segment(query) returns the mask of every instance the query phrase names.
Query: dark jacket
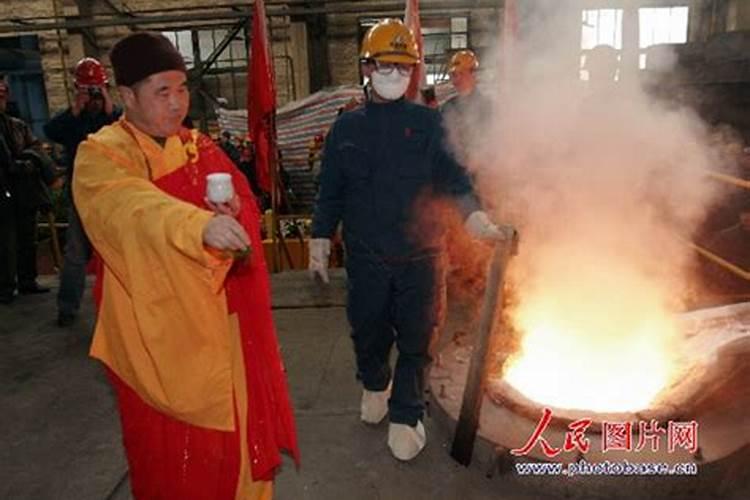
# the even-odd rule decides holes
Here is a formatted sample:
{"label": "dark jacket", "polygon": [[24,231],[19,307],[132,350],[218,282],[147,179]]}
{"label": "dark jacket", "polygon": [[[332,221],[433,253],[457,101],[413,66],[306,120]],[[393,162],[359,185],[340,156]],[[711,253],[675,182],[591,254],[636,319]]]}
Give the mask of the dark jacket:
{"label": "dark jacket", "polygon": [[28,208],[37,208],[51,205],[50,196],[47,186],[52,184],[56,177],[54,165],[47,155],[43,151],[41,142],[33,135],[29,126],[21,120],[12,117],[4,113],[0,113],[0,194],[7,197],[8,193],[18,206]]}
{"label": "dark jacket", "polygon": [[83,110],[78,117],[73,115],[70,108],[54,116],[44,127],[44,132],[48,139],[59,144],[64,147],[64,164],[67,170],[68,179],[72,178],[72,171],[76,152],[79,145],[90,134],[97,132],[100,128],[115,122],[121,114],[121,110],[115,106],[112,114],[108,115],[104,112],[93,114]]}
{"label": "dark jacket", "polygon": [[434,195],[454,197],[463,213],[467,214],[480,207],[464,169],[445,148],[441,116],[435,110],[400,100],[384,104],[369,102],[363,107],[342,114],[333,125],[326,139],[320,178],[320,189],[314,215],[312,234],[314,238],[330,238],[342,220],[347,252],[383,258],[408,258],[438,250],[442,229],[421,219],[419,200]]}

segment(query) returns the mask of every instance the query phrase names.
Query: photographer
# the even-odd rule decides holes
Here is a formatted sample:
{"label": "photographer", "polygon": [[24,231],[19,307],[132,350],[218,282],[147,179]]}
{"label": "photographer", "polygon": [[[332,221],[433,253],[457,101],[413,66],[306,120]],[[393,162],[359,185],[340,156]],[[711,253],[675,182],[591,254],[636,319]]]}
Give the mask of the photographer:
{"label": "photographer", "polygon": [[19,119],[10,116],[6,113],[10,88],[0,75],[0,303],[7,304],[14,300],[16,288],[22,294],[33,294],[49,292],[48,288],[40,286],[37,282],[36,253],[36,217],[38,209],[51,204],[47,187],[55,183],[55,173],[51,160],[43,153],[40,141],[34,137],[28,125]]}
{"label": "photographer", "polygon": [[62,327],[72,324],[78,311],[84,290],[86,266],[91,254],[91,246],[81,226],[69,189],[73,174],[74,159],[79,145],[87,136],[116,121],[122,112],[114,106],[107,90],[108,80],[106,73],[100,62],[92,58],[85,58],[77,63],[75,70],[75,102],[70,108],[56,115],[44,127],[45,133],[49,139],[64,146],[64,160],[67,180],[66,193],[70,202],[68,217],[69,225],[66,234],[66,242],[64,252],[64,262],[60,277],[60,288],[58,294],[58,324]]}

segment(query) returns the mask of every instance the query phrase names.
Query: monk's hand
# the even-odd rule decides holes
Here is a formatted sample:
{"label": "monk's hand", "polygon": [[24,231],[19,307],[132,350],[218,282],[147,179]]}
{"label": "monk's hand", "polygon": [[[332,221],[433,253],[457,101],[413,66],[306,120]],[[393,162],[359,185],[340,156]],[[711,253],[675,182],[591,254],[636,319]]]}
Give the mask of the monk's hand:
{"label": "monk's hand", "polygon": [[227,215],[235,218],[239,215],[241,207],[241,202],[239,197],[235,195],[229,202],[223,203],[213,203],[206,197],[204,201],[209,209],[220,215]]}
{"label": "monk's hand", "polygon": [[244,251],[250,247],[250,238],[245,230],[231,215],[219,214],[210,219],[204,228],[202,237],[205,245],[221,250],[238,251]]}

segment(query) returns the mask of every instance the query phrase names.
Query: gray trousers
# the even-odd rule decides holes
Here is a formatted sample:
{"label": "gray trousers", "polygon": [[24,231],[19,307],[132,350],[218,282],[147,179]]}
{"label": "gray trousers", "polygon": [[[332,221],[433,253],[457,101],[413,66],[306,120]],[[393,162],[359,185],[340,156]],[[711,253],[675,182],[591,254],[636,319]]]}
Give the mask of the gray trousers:
{"label": "gray trousers", "polygon": [[82,297],[85,289],[86,269],[91,256],[91,245],[84,231],[76,210],[72,205],[69,210],[69,223],[66,233],[66,241],[64,251],[64,261],[60,276],[60,286],[57,298],[58,312],[65,314],[75,314],[79,310]]}

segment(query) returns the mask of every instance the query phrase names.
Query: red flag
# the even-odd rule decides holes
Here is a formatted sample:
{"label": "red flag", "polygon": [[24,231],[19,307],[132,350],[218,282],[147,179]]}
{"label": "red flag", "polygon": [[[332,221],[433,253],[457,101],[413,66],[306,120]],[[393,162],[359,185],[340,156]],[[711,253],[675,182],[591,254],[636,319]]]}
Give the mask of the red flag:
{"label": "red flag", "polygon": [[247,77],[248,81],[247,103],[248,115],[248,131],[255,147],[255,166],[258,184],[266,192],[271,192],[271,179],[270,172],[271,164],[275,150],[273,124],[276,105],[275,82],[274,72],[267,30],[264,0],[255,0],[252,24],[252,38],[250,58]]}
{"label": "red flag", "polygon": [[410,83],[405,95],[407,100],[418,102],[422,100],[420,90],[426,86],[426,74],[424,60],[424,47],[419,10],[419,0],[407,0],[405,14],[405,20],[404,24],[411,30],[416,40],[420,61],[416,66],[411,76]]}

